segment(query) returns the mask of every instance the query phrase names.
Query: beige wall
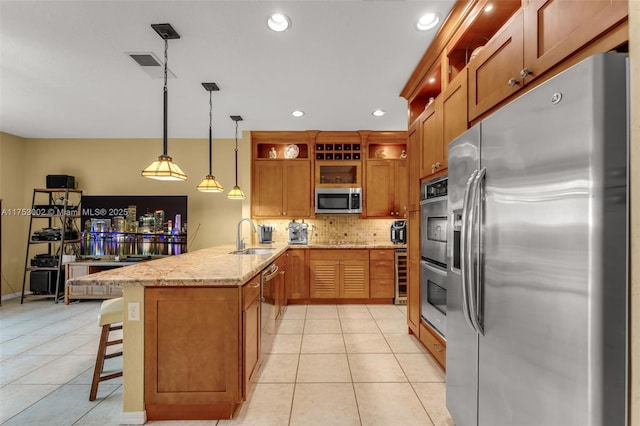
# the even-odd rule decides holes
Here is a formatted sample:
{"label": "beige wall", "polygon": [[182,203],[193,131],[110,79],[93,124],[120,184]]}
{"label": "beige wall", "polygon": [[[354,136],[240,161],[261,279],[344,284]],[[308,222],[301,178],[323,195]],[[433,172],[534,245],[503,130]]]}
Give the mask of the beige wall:
{"label": "beige wall", "polygon": [[631,414],[629,425],[640,424],[640,112],[640,0],[631,0],[629,4],[631,75],[631,161],[631,213],[631,277],[631,324],[630,379],[631,393],[630,398]]}
{"label": "beige wall", "polygon": [[[45,187],[47,174],[66,174],[75,176],[79,188],[86,195],[188,195],[188,250],[195,250],[214,245],[234,243],[236,236],[235,225],[239,219],[250,212],[250,132],[245,132],[239,142],[239,184],[249,197],[243,201],[228,200],[224,194],[199,193],[195,188],[208,172],[208,139],[169,139],[169,153],[189,177],[185,182],[163,182],[142,178],[139,173],[162,153],[162,142],[158,139],[24,139],[2,133],[1,169],[2,183],[0,195],[3,199],[3,208],[27,208],[31,207],[32,189]],[[21,291],[29,218],[4,216],[3,221],[3,266],[2,271],[6,278],[2,285],[2,296]],[[214,143],[214,155],[213,172],[228,192],[233,187],[235,179],[234,157],[235,139],[216,139]]]}
{"label": "beige wall", "polygon": [[16,209],[26,207],[26,202],[29,195],[25,192],[24,185],[26,173],[24,169],[25,161],[25,140],[15,136],[0,132],[0,197],[5,214],[2,217],[2,274],[0,287],[2,296],[21,292],[26,244],[26,236],[28,228],[28,217],[16,215],[12,209]]}

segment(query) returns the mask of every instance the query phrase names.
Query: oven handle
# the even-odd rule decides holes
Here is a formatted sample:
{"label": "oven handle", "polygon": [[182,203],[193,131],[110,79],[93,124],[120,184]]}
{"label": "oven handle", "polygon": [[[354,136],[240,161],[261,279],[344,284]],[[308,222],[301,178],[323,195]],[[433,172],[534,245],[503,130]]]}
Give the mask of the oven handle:
{"label": "oven handle", "polygon": [[[470,212],[469,223],[470,223],[468,248],[469,254],[468,261],[472,264],[474,259],[476,267],[475,271],[470,270],[468,283],[469,291],[469,299],[470,317],[475,329],[479,334],[484,335],[483,327],[480,323],[479,314],[480,275],[481,271],[480,259],[479,258],[481,241],[479,221],[481,200],[480,193],[481,183],[486,174],[486,168],[482,168],[476,175],[471,192]],[[473,236],[476,235],[476,244],[474,251]]]}
{"label": "oven handle", "polygon": [[276,264],[272,264],[269,268],[271,270],[267,271],[264,271],[262,277],[262,282],[265,283],[273,279],[278,273],[279,268]]}
{"label": "oven handle", "polygon": [[476,169],[469,178],[466,184],[463,199],[462,215],[461,238],[460,244],[461,258],[460,270],[461,280],[462,306],[464,318],[470,328],[477,332],[471,320],[470,313],[467,276],[469,268],[467,264],[467,252],[469,244],[468,238],[469,228],[468,218],[469,214],[468,211],[470,203],[469,199],[471,191],[471,186],[478,172]]}

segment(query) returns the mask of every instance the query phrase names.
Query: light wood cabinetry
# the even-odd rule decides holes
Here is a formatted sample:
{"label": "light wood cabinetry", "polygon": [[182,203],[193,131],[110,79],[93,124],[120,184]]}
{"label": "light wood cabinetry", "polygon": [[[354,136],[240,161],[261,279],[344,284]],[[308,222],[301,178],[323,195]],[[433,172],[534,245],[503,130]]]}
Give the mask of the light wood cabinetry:
{"label": "light wood cabinetry", "polygon": [[309,286],[311,299],[356,299],[369,298],[369,250],[338,250],[330,249],[326,250],[314,249],[309,253],[310,279]]}
{"label": "light wood cabinetry", "polygon": [[420,246],[420,214],[419,210],[411,210],[409,214],[407,226],[408,226],[408,268],[407,299],[407,318],[409,328],[413,334],[418,335],[419,331],[420,317]]}
{"label": "light wood cabinetry", "polygon": [[446,367],[446,343],[436,332],[432,331],[430,327],[421,322],[420,322],[419,339],[441,366],[444,370]]}
{"label": "light wood cabinetry", "polygon": [[260,336],[261,324],[260,276],[257,276],[244,285],[242,290],[243,296],[242,327],[243,328],[242,363],[244,371],[243,380],[242,399],[246,400],[248,394],[250,382],[253,380],[254,375],[257,371],[260,364],[261,358]]}
{"label": "light wood cabinetry", "polygon": [[421,172],[420,168],[421,156],[421,150],[420,146],[421,140],[421,134],[419,126],[415,125],[410,128],[409,133],[407,150],[408,154],[408,210],[415,210],[419,209],[420,195],[420,182]]}
{"label": "light wood cabinetry", "polygon": [[311,176],[310,162],[306,161],[302,162],[294,162],[286,160],[255,161],[253,174],[252,205],[252,216],[264,218],[307,218],[312,216]]}
{"label": "light wood cabinetry", "polygon": [[285,282],[287,303],[290,300],[294,300],[309,299],[309,249],[289,249],[288,252],[287,269],[287,273],[285,276]]}
{"label": "light wood cabinetry", "polygon": [[443,165],[445,148],[444,150],[442,131],[442,97],[438,96],[436,100],[430,104],[420,116],[419,121],[421,129],[421,153],[420,176],[425,177],[430,176],[440,171]]}
{"label": "light wood cabinetry", "polygon": [[252,132],[252,217],[261,218],[308,218],[314,215],[312,191],[311,144],[314,133],[310,132]]}
{"label": "light wood cabinetry", "polygon": [[393,298],[395,295],[395,273],[394,256],[395,254],[393,249],[375,249],[370,251],[369,255],[370,297],[373,298]]}
{"label": "light wood cabinetry", "polygon": [[366,217],[384,217],[399,218],[406,217],[406,212],[408,205],[408,168],[406,160],[367,160],[366,167],[365,201],[366,207]]}
{"label": "light wood cabinetry", "polygon": [[171,288],[147,287],[145,291],[145,408],[148,420],[161,419],[184,420],[214,418],[228,418],[242,398],[243,386],[242,376],[247,369],[241,367],[243,348],[241,339],[243,326],[241,307],[242,292],[236,287],[222,288]]}

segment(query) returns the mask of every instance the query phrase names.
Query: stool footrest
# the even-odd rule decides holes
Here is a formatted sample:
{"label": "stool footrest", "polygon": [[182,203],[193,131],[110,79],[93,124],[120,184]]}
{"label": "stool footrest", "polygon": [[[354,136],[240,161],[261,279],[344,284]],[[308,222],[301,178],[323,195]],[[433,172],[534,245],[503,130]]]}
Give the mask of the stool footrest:
{"label": "stool footrest", "polygon": [[124,343],[122,339],[117,339],[119,340],[115,340],[106,342],[106,346],[111,346]]}
{"label": "stool footrest", "polygon": [[112,379],[119,377],[122,377],[123,373],[121,372],[117,372],[119,373],[108,374],[110,375],[101,376],[99,379],[100,382]]}
{"label": "stool footrest", "polygon": [[122,356],[123,352],[121,351],[110,354],[106,354],[104,357],[104,359],[108,359],[117,357]]}

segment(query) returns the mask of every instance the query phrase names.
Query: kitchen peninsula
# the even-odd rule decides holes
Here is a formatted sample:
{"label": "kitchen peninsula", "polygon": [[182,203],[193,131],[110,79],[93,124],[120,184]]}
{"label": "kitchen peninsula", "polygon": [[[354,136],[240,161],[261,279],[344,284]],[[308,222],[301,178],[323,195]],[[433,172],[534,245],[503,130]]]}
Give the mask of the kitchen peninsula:
{"label": "kitchen peninsula", "polygon": [[277,284],[264,287],[264,296],[286,303],[393,303],[393,253],[398,246],[387,242],[342,243],[338,244],[322,243],[303,245],[272,244],[250,247],[238,255],[234,245],[218,246],[70,279],[66,287],[86,285],[123,288],[124,302],[124,367],[123,424],[141,424],[148,420],[169,420],[230,419],[238,404],[246,399],[250,381],[260,365],[261,302],[260,297],[261,272],[274,263],[281,268]]}
{"label": "kitchen peninsula", "polygon": [[287,250],[287,244],[274,244],[269,254],[233,254],[235,248],[231,245],[210,248],[71,279],[69,285],[86,284],[122,287],[124,296],[124,339],[123,412],[121,424],[143,424],[146,420],[177,419],[204,419],[231,418],[236,407],[246,396],[248,379],[258,366],[259,352],[259,320],[260,272]]}

